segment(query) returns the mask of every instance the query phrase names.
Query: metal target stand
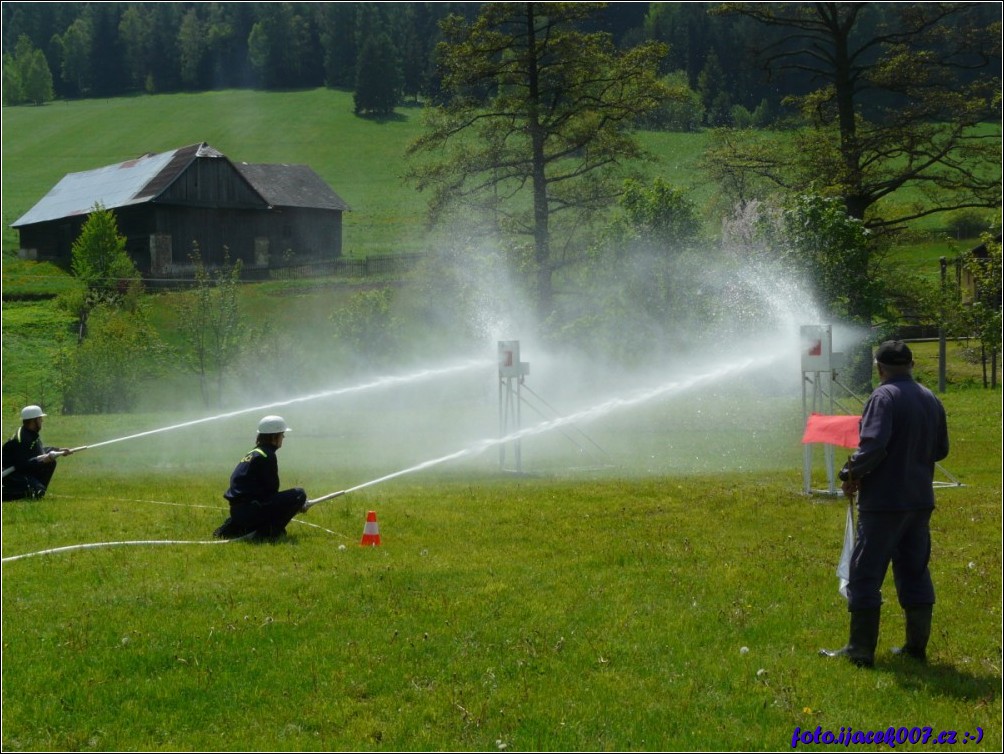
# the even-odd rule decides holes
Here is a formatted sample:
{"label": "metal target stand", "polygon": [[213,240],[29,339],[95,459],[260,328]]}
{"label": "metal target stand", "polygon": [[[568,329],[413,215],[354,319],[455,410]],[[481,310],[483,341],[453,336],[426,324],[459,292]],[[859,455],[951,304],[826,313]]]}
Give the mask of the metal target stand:
{"label": "metal target stand", "polygon": [[[833,386],[839,384],[836,380],[836,371],[845,364],[844,354],[832,352],[832,330],[830,325],[817,326],[801,326],[801,353],[803,416],[803,427],[807,423],[811,413],[833,414],[834,408],[840,402],[834,397]],[[812,489],[813,443],[803,445],[803,491],[805,495],[820,494],[831,496],[842,496],[842,491],[837,488],[837,479],[834,469],[834,445],[824,444],[823,450],[827,484],[826,489]]]}
{"label": "metal target stand", "polygon": [[[519,341],[498,341],[499,393],[499,426],[500,438],[505,438],[521,430],[521,408],[522,402],[521,389],[525,377],[530,372],[529,363],[520,361]],[[508,443],[500,443],[499,448],[499,463],[501,471],[506,471],[506,444],[512,444],[515,468],[507,470],[522,473],[521,439],[517,438]]]}

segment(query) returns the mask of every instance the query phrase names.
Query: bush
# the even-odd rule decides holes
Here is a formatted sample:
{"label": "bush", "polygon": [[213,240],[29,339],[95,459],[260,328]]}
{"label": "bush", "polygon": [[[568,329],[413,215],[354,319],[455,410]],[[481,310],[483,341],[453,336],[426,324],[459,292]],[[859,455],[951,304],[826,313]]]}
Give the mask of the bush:
{"label": "bush", "polygon": [[161,358],[165,350],[152,328],[148,326],[141,316],[108,306],[100,306],[91,312],[88,337],[78,346],[63,350],[59,359],[60,380],[63,396],[63,414],[91,414],[127,412],[135,408],[143,384],[161,371]]}

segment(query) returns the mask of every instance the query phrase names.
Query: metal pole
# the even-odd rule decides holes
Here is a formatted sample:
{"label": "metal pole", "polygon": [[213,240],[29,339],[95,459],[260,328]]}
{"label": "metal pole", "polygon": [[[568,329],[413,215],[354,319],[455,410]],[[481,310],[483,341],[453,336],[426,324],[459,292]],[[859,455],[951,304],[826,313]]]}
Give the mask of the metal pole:
{"label": "metal pole", "polygon": [[[516,432],[518,433],[522,427],[521,416],[522,400],[521,395],[522,377],[517,377],[516,388],[516,403],[515,410]],[[522,474],[521,438],[516,437],[514,453],[516,465],[516,471]]]}
{"label": "metal pole", "polygon": [[[499,435],[500,439],[505,437],[505,409],[504,402],[505,398],[504,393],[504,381],[500,373],[499,380]],[[505,450],[504,443],[500,443],[499,448],[499,466],[500,470],[504,470],[505,460]]]}
{"label": "metal pole", "polygon": [[938,388],[940,393],[945,393],[946,389],[946,337],[944,323],[945,314],[944,309],[945,305],[944,300],[946,286],[947,264],[947,260],[945,256],[940,257],[941,281],[941,292],[942,302],[939,308],[939,365]]}
{"label": "metal pole", "polygon": [[[811,469],[812,453],[811,444],[806,443],[803,448],[803,491],[807,496],[811,491]],[[803,426],[804,427],[809,417],[808,398],[806,384],[809,380],[808,373],[803,370],[802,377]]]}

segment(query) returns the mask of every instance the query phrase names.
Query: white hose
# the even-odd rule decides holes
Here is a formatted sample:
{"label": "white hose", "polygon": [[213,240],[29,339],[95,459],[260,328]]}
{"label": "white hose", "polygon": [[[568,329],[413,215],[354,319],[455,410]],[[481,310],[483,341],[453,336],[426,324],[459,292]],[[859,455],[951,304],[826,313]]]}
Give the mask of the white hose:
{"label": "white hose", "polygon": [[132,545],[161,545],[194,544],[209,545],[224,544],[242,540],[253,535],[254,532],[239,538],[229,539],[195,541],[191,540],[159,540],[137,541],[123,541],[79,544],[54,548],[18,555],[0,558],[0,562],[5,563],[32,557],[63,552],[104,547]]}
{"label": "white hose", "polygon": [[348,490],[343,490],[335,492],[307,501],[303,507],[303,511],[307,511],[312,506],[324,501],[345,495]]}

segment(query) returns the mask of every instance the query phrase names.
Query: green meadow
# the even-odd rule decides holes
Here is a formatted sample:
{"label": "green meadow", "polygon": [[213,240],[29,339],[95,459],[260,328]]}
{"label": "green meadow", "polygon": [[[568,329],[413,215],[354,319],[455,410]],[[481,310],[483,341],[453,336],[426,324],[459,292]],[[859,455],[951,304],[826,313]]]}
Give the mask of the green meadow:
{"label": "green meadow", "polygon": [[[257,410],[282,387],[236,397],[215,417],[178,399],[191,385],[151,385],[135,415],[48,416],[43,433],[47,445],[90,448],[61,460],[45,500],[2,506],[3,751],[556,751],[791,750],[796,732],[895,731],[896,744],[852,744],[849,750],[1001,750],[1002,409],[999,392],[985,390],[969,343],[948,346],[946,406],[953,450],[939,471],[938,506],[933,521],[932,571],[938,596],[928,665],[897,659],[888,651],[903,641],[903,620],[889,575],[876,668],[869,671],[816,655],[847,640],[847,612],[836,577],[847,503],[825,494],[803,495],[802,404],[797,365],[725,379],[712,363],[683,372],[701,385],[634,404],[617,404],[638,385],[565,373],[528,348],[533,370],[525,383],[547,401],[521,419],[526,427],[590,406],[611,405],[591,421],[525,437],[517,470],[512,446],[487,443],[500,435],[496,365]],[[3,108],[3,220],[8,226],[65,174],[206,140],[236,161],[309,163],[353,208],[345,224],[346,250],[355,256],[425,249],[424,198],[402,184],[404,144],[421,130],[417,108],[380,123],[353,117],[350,93],[319,90],[283,93],[221,92]],[[0,430],[12,434],[20,405],[52,398],[53,360],[74,334],[51,300],[66,273],[3,256],[3,287],[26,298],[3,302],[3,402]],[[303,486],[311,498],[354,490],[312,507],[276,544],[213,541],[211,533],[226,515],[222,494],[234,464],[249,449],[260,414],[281,412],[293,427],[279,456],[282,487]],[[357,280],[244,286],[242,304],[286,327],[324,327],[324,303]],[[647,168],[709,197],[694,167],[705,142],[702,134],[645,134],[645,145],[665,158]],[[176,336],[177,293],[149,296],[150,318],[167,341]],[[937,343],[914,345],[920,380],[937,385]],[[910,263],[926,269],[954,247],[928,239]],[[377,512],[382,544],[359,546],[367,511]],[[813,486],[826,486],[822,450],[812,454]],[[16,249],[16,235],[5,227],[3,250]],[[331,373],[332,389],[359,384]],[[798,741],[796,749],[832,750]]]}
{"label": "green meadow", "polygon": [[[46,500],[3,505],[3,745],[5,750],[496,750],[789,750],[795,730],[906,730],[901,750],[931,750],[908,742],[912,730],[982,735],[968,750],[1001,749],[1001,415],[998,397],[975,387],[954,387],[945,394],[953,447],[942,468],[964,486],[938,489],[932,569],[939,597],[928,665],[893,658],[888,649],[902,641],[903,623],[889,577],[877,665],[871,672],[815,654],[846,639],[847,613],[835,576],[846,510],[841,499],[802,493],[801,406],[794,393],[769,395],[724,385],[718,392],[672,396],[601,417],[572,438],[553,432],[522,441],[522,473],[501,472],[497,449],[407,473],[316,505],[277,544],[217,543],[209,535],[225,514],[221,495],[233,465],[252,440],[255,413],[94,448],[61,460]],[[436,400],[403,399],[398,388],[283,410],[293,428],[279,457],[283,486],[303,486],[312,498],[348,489],[450,454],[494,433],[495,397],[459,381]],[[172,414],[48,418],[46,441],[73,446],[121,438],[192,419]],[[377,512],[382,545],[360,547],[365,515]],[[813,483],[826,485],[817,447]]]}
{"label": "green meadow", "polygon": [[[237,162],[308,164],[353,208],[345,217],[344,238],[346,255],[356,256],[425,250],[425,197],[404,181],[406,147],[422,130],[421,109],[401,107],[394,118],[378,120],[355,117],[351,93],[325,89],[290,92],[229,91],[51,103],[40,107],[3,107],[2,149],[4,249],[17,249],[17,238],[9,226],[48,192],[66,174],[113,164],[148,152],[157,153],[205,141]],[[706,138],[701,134],[648,134],[644,145],[653,152],[675,155],[659,165],[658,173],[682,186],[695,186],[693,164],[699,157]]]}

